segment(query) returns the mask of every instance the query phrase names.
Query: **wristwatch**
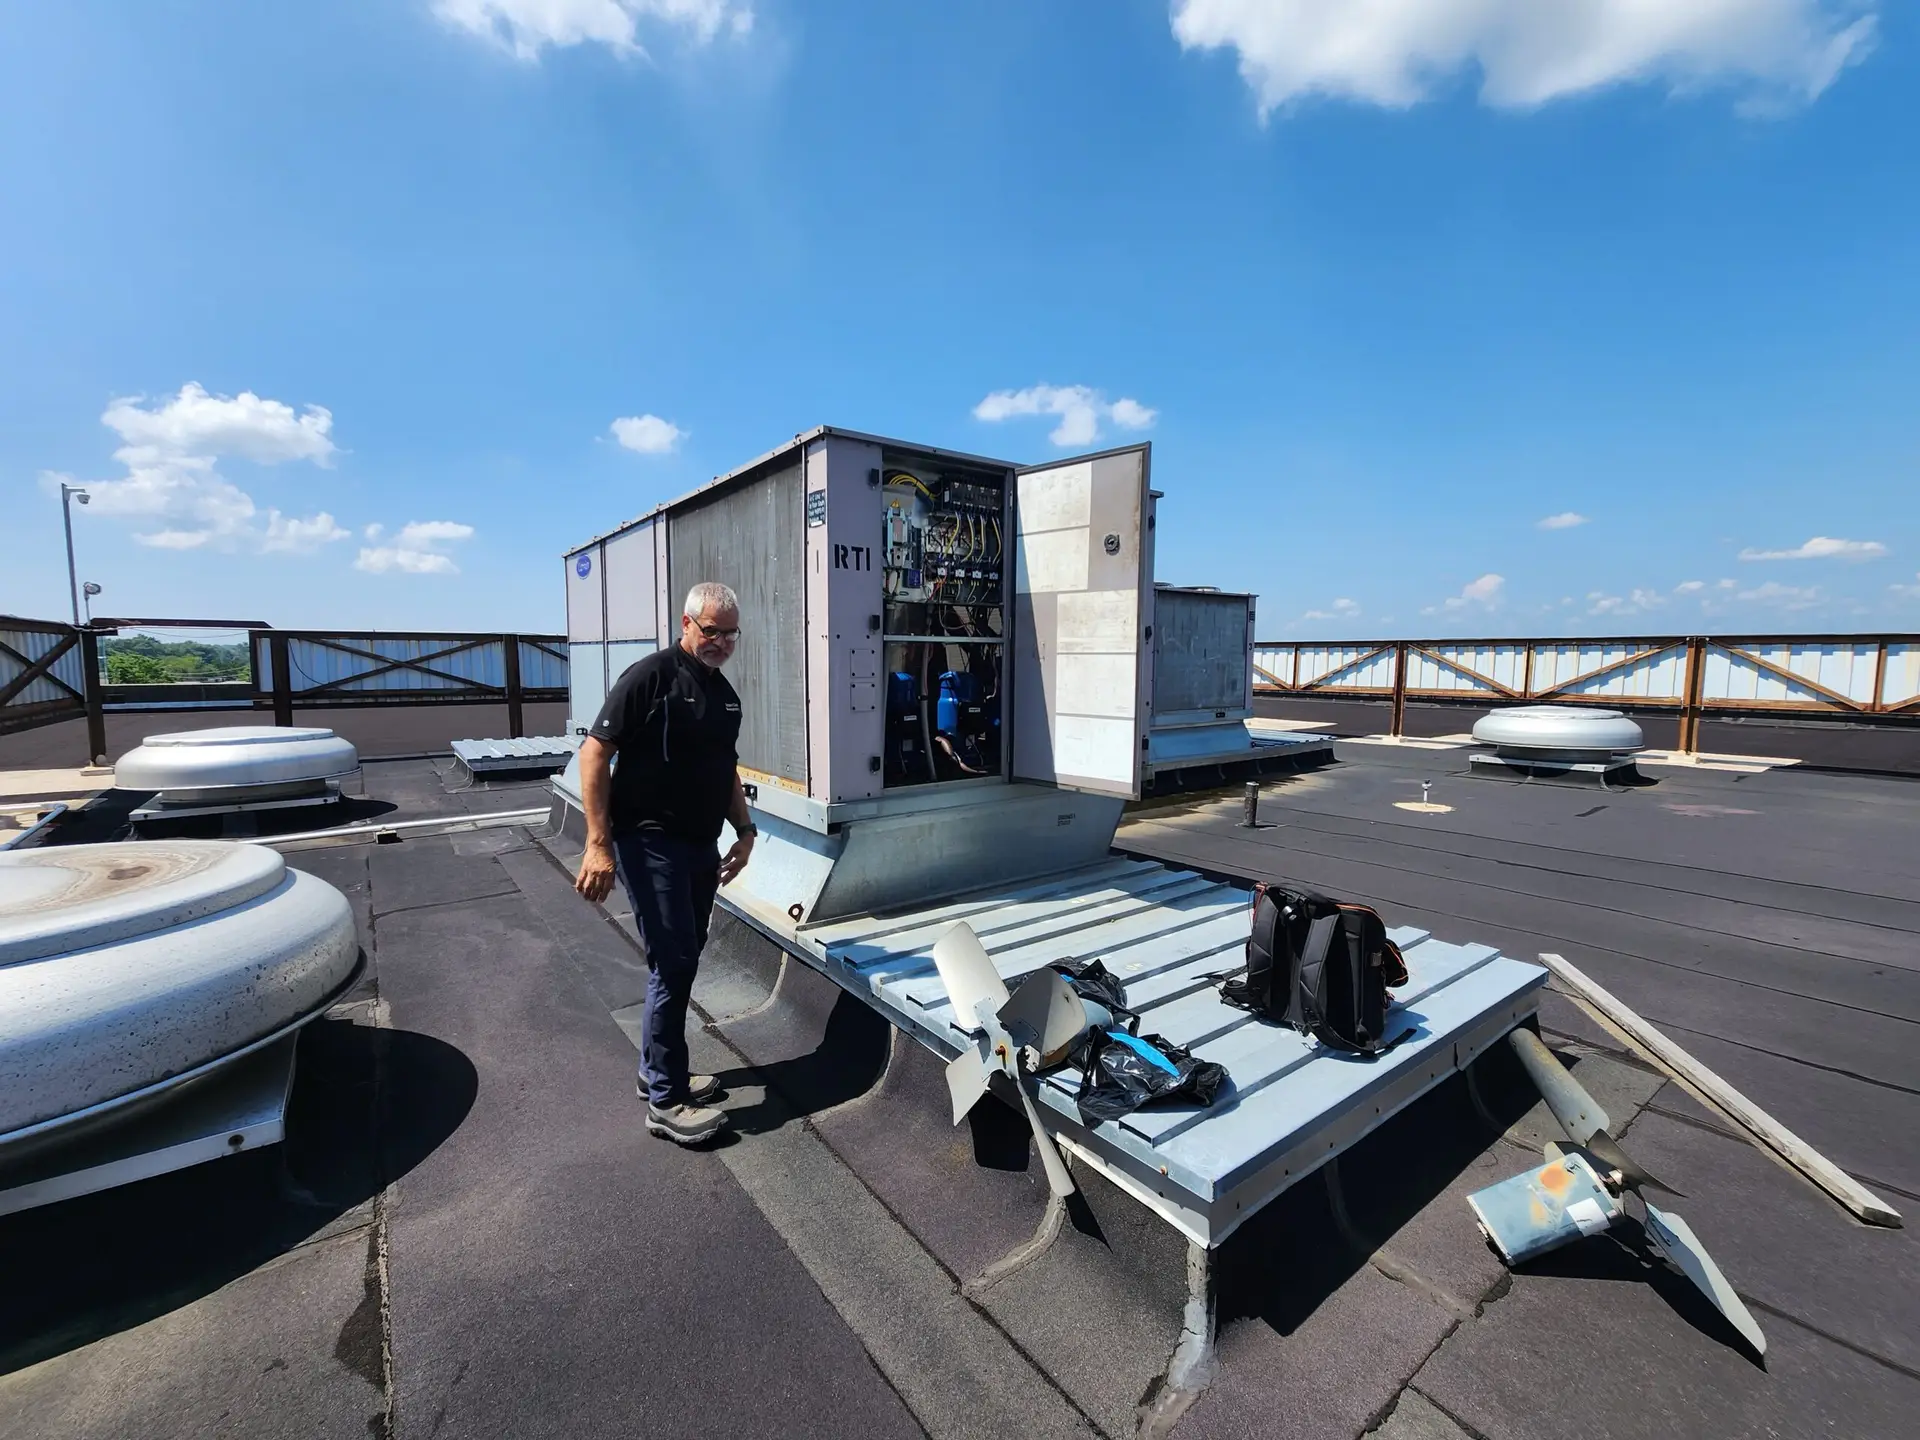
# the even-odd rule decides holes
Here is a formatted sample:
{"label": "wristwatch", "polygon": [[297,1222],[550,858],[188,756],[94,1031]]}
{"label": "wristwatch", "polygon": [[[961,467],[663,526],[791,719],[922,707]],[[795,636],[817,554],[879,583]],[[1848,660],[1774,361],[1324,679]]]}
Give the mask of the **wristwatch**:
{"label": "wristwatch", "polygon": [[749,821],[744,827],[735,827],[736,838],[749,838],[757,836],[757,825]]}

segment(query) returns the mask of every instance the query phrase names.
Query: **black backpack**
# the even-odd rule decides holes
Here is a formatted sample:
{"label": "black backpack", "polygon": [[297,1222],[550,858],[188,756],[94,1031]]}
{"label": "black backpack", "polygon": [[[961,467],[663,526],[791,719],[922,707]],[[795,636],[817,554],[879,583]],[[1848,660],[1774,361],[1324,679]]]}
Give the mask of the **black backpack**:
{"label": "black backpack", "polygon": [[1221,983],[1221,1000],[1313,1036],[1328,1047],[1365,1055],[1383,1053],[1405,1035],[1387,1038],[1388,987],[1407,984],[1408,974],[1398,947],[1386,936],[1384,922],[1372,908],[1274,884],[1256,884],[1245,972]]}

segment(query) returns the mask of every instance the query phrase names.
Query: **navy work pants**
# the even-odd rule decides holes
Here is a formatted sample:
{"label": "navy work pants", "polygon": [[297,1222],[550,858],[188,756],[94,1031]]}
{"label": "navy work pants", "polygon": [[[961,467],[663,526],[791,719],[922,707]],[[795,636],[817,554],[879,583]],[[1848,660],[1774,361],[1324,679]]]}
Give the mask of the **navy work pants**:
{"label": "navy work pants", "polygon": [[652,1104],[663,1107],[688,1100],[689,1060],[685,1029],[693,984],[706,939],[718,880],[719,856],[715,844],[685,841],[651,829],[620,835],[615,842],[617,864],[646,947],[650,970],[643,1020],[643,1043],[639,1070]]}

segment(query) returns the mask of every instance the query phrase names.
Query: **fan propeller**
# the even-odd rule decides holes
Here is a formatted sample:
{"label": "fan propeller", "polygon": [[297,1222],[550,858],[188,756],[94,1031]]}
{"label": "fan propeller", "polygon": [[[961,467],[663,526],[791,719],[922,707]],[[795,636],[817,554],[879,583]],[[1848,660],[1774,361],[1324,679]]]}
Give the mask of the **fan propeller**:
{"label": "fan propeller", "polygon": [[1090,1029],[1112,1024],[1112,1017],[1103,1008],[1082,1000],[1058,972],[1047,966],[1031,974],[1011,995],[972,928],[960,921],[934,945],[933,958],[960,1028],[977,1032],[974,1039],[945,1069],[956,1126],[987,1092],[992,1076],[1002,1073],[1014,1084],[1052,1192],[1065,1198],[1075,1187],[1055,1144],[1043,1128],[1031,1091],[1033,1074],[1063,1060]]}
{"label": "fan propeller", "polygon": [[1646,1208],[1644,1230],[1653,1252],[1697,1287],[1760,1356],[1766,1353],[1766,1338],[1748,1309],[1681,1215],[1659,1210],[1640,1193],[1648,1187],[1678,1195],[1630,1158],[1608,1132],[1608,1115],[1532,1031],[1521,1027],[1509,1035],[1509,1043],[1572,1143],[1548,1141],[1543,1148],[1549,1163],[1468,1196],[1484,1234],[1509,1263],[1517,1263],[1608,1228],[1626,1214],[1619,1197],[1632,1192]]}

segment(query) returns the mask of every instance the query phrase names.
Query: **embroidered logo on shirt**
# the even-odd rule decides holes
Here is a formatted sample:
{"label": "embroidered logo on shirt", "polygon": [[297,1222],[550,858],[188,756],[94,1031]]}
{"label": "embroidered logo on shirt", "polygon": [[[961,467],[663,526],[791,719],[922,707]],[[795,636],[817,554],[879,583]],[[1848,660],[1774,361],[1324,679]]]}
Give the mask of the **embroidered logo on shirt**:
{"label": "embroidered logo on shirt", "polygon": [[738,703],[727,703],[725,709],[729,712],[738,712],[741,708]]}

